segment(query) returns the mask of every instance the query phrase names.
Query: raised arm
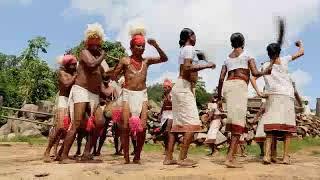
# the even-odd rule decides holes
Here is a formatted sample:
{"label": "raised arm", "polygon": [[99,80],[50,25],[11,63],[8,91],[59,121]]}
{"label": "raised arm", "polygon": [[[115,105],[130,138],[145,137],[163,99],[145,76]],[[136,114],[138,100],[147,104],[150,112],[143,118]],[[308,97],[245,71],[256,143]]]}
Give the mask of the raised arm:
{"label": "raised arm", "polygon": [[100,66],[101,63],[104,59],[105,55],[105,51],[103,50],[101,51],[101,55],[97,58],[96,58],[93,56],[91,54],[88,50],[85,49],[81,51],[80,55],[80,59],[89,67],[95,67]]}
{"label": "raised arm", "polygon": [[295,43],[298,48],[298,51],[296,53],[292,55],[292,61],[295,60],[304,55],[304,47],[302,43],[302,41],[298,41]]}
{"label": "raised arm", "polygon": [[149,57],[145,59],[147,59],[147,63],[148,65],[161,63],[164,62],[168,61],[168,58],[164,51],[161,49],[156,41],[157,40],[152,39],[148,39],[148,41],[147,42],[156,49],[160,56],[161,57]]}
{"label": "raised arm", "polygon": [[270,65],[262,72],[261,72],[258,70],[254,59],[250,59],[249,62],[248,62],[251,73],[253,76],[258,77],[269,74],[271,74],[272,66],[274,64],[270,63]]}
{"label": "raised arm", "polygon": [[69,76],[71,75],[61,70],[59,70],[59,80],[61,84],[62,82],[63,86],[68,87],[69,87],[74,84],[76,78],[76,74],[73,76]]}
{"label": "raised arm", "polygon": [[215,64],[211,63],[199,65],[193,65],[192,63],[193,59],[185,59],[184,62],[184,70],[188,71],[195,72],[205,69],[210,68],[215,68]]}
{"label": "raised arm", "polygon": [[127,65],[127,61],[128,61],[126,57],[125,57],[121,59],[120,59],[119,63],[111,70],[105,73],[104,74],[104,75],[109,77],[113,80],[116,80],[116,76],[117,78],[121,73],[123,70],[125,66],[126,63]]}
{"label": "raised arm", "polygon": [[218,86],[218,98],[217,96],[218,101],[221,101],[222,95],[222,89],[224,80],[227,73],[227,67],[224,65],[223,65],[221,70]]}

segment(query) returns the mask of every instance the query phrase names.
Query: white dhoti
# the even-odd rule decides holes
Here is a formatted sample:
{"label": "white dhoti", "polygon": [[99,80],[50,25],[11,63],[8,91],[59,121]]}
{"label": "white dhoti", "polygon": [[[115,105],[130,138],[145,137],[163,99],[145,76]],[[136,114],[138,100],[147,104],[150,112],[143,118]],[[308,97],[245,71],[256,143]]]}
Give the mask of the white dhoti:
{"label": "white dhoti", "polygon": [[246,120],[247,107],[247,103],[248,89],[246,82],[242,80],[228,80],[224,82],[223,89],[224,97],[226,98],[227,112],[227,120],[226,131],[230,132],[233,134],[238,134],[240,135],[244,133]]}
{"label": "white dhoti", "polygon": [[172,91],[172,103],[173,121],[173,125],[171,131],[172,132],[200,132],[201,130],[201,122],[199,118],[198,111],[196,104],[196,100],[194,95],[191,90],[191,83],[187,81],[182,79],[178,79],[175,85],[173,86]]}
{"label": "white dhoti", "polygon": [[140,116],[142,109],[143,103],[148,101],[147,89],[140,91],[132,91],[127,89],[123,89],[122,96],[122,101],[127,102],[128,102],[130,110],[131,115],[134,116]]}
{"label": "white dhoti", "polygon": [[264,131],[264,119],[260,119],[260,122],[259,120],[255,136],[255,141],[258,142],[264,142],[266,137],[266,135]]}
{"label": "white dhoti", "polygon": [[227,139],[219,130],[221,126],[221,122],[220,119],[216,119],[211,121],[209,130],[207,134],[207,136],[205,142],[207,144],[214,144],[218,145],[223,143],[228,140]]}
{"label": "white dhoti", "polygon": [[161,124],[160,122],[161,127],[165,124],[168,119],[173,119],[173,115],[172,110],[166,110],[162,112],[161,117]]}
{"label": "white dhoti", "polygon": [[272,94],[274,95],[269,95],[266,104],[266,108],[265,112],[260,120],[264,123],[263,127],[265,132],[276,131],[281,131],[285,132],[294,133],[296,132],[296,121],[295,117],[294,100],[292,97],[284,95],[276,95]]}
{"label": "white dhoti", "polygon": [[59,96],[58,99],[58,106],[56,107],[61,108],[68,108],[68,97],[64,96]]}
{"label": "white dhoti", "polygon": [[73,85],[70,92],[69,99],[68,103],[70,108],[70,114],[72,122],[74,119],[74,104],[77,103],[90,103],[91,113],[93,114],[99,103],[99,95],[93,93],[82,87],[77,85]]}

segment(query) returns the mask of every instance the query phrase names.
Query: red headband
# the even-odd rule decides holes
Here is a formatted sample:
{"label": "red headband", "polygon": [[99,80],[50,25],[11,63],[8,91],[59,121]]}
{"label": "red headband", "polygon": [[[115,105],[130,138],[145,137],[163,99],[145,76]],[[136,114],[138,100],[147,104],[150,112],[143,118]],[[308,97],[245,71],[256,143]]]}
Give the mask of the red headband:
{"label": "red headband", "polygon": [[101,45],[101,38],[89,38],[88,40],[87,38],[86,44],[87,46],[92,45]]}
{"label": "red headband", "polygon": [[77,62],[77,60],[75,56],[71,55],[64,55],[63,58],[62,65],[65,66],[71,64],[76,64]]}
{"label": "red headband", "polygon": [[165,78],[163,85],[163,87],[170,87],[171,89],[172,85],[172,82],[170,80],[166,79]]}
{"label": "red headband", "polygon": [[130,43],[131,46],[137,45],[140,46],[145,44],[145,39],[143,35],[137,34],[139,35],[134,35],[131,40]]}

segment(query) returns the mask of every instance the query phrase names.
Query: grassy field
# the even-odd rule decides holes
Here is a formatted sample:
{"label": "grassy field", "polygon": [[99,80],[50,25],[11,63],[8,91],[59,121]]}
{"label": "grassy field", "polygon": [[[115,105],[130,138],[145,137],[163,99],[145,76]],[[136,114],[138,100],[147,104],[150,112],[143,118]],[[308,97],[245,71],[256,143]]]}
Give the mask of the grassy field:
{"label": "grassy field", "polygon": [[[302,139],[293,139],[290,146],[290,151],[293,153],[308,147],[320,146],[320,138],[306,138]],[[0,139],[0,143],[4,145],[7,141],[12,143],[17,142],[22,142],[27,143],[31,145],[46,145],[47,143],[47,139],[43,137],[26,137],[18,136],[10,140],[6,139]],[[189,150],[189,153],[195,155],[202,155],[207,154],[209,153],[209,149],[205,146],[197,146],[197,147],[192,145]],[[145,144],[144,149],[145,152],[163,152],[164,149],[161,144]],[[246,147],[246,150],[249,155],[259,156],[260,152],[259,146],[253,143],[252,145]],[[283,143],[281,142],[279,143],[278,144],[278,151],[281,152],[283,148]],[[227,147],[226,146],[222,148],[220,152],[224,155],[227,151]],[[320,151],[314,151],[311,153],[315,156],[320,156]],[[109,150],[113,149],[113,148],[112,144],[105,145]]]}

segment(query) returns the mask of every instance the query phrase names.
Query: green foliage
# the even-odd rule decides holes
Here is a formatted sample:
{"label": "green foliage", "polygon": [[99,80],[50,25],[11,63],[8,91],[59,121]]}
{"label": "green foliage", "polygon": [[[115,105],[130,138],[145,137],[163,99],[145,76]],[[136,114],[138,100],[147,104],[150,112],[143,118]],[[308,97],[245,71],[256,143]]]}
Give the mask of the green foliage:
{"label": "green foliage", "polygon": [[36,103],[40,100],[46,100],[54,96],[57,90],[56,81],[56,75],[55,71],[51,69],[46,62],[39,57],[39,51],[46,53],[46,49],[49,45],[49,44],[44,37],[37,37],[33,39],[28,41],[28,45],[26,49],[22,53],[20,56],[14,56],[10,55],[0,54],[0,91],[3,91],[4,95],[4,106],[8,106],[18,108],[24,103]]}
{"label": "green foliage", "polygon": [[[204,105],[208,103],[210,100],[212,95],[206,91],[205,86],[205,82],[202,81],[201,77],[199,77],[199,79],[196,85],[196,99],[197,107],[200,108]],[[157,103],[161,102],[163,94],[163,89],[161,84],[154,84],[156,85],[149,86],[148,89],[148,96],[150,100],[152,100]]]}
{"label": "green foliage", "polygon": [[205,86],[205,82],[201,80],[203,79],[200,77],[199,77],[197,82],[196,85],[196,99],[197,107],[200,108],[204,105],[208,103],[210,100],[212,96],[211,94],[206,91]]}
{"label": "green foliage", "polygon": [[161,84],[158,83],[154,85],[148,87],[147,90],[149,100],[153,100],[155,102],[159,104],[162,100],[163,92],[163,88]]}
{"label": "green foliage", "polygon": [[[102,49],[105,50],[106,54],[106,58],[105,56],[106,61],[110,67],[114,67],[118,62],[118,59],[127,56],[125,49],[121,44],[120,42],[115,42],[105,41],[102,45]],[[80,54],[80,53],[85,47],[85,46],[84,42],[81,42],[80,44],[75,47],[71,49],[71,53],[75,55],[78,59]],[[112,58],[113,57],[115,58]]]}

